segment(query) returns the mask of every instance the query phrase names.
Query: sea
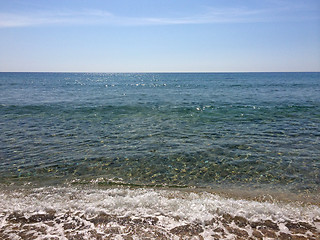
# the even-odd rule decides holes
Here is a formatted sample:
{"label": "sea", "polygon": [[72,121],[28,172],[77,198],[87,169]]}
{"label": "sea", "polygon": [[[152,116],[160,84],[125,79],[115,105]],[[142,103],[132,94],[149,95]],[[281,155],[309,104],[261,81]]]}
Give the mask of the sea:
{"label": "sea", "polygon": [[201,239],[320,239],[320,72],[254,73],[46,73],[21,72],[16,73],[0,72],[0,239]]}

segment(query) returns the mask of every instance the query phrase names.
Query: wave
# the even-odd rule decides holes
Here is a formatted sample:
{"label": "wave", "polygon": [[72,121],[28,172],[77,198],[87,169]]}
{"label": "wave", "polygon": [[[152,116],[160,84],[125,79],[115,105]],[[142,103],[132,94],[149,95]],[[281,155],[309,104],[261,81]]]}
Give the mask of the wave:
{"label": "wave", "polygon": [[139,239],[143,238],[162,239],[188,238],[197,239],[265,239],[269,238],[286,239],[317,239],[320,235],[320,207],[313,205],[302,205],[298,203],[288,203],[276,201],[258,201],[230,198],[207,192],[150,189],[139,188],[135,189],[122,188],[92,189],[73,187],[44,187],[46,188],[4,189],[0,191],[0,238],[9,239],[19,238],[28,239],[34,238],[101,239],[105,238],[118,239]]}
{"label": "wave", "polygon": [[120,102],[116,102],[112,104],[96,104],[92,102],[86,103],[79,102],[75,103],[62,102],[60,103],[49,103],[18,105],[4,104],[0,104],[0,108],[4,115],[11,117],[15,116],[21,118],[31,114],[35,117],[45,118],[49,119],[58,114],[61,118],[68,117],[74,119],[89,118],[93,116],[107,117],[114,116],[132,116],[136,117],[142,114],[143,117],[162,116],[198,120],[204,123],[212,121],[245,122],[259,121],[266,122],[272,122],[283,119],[291,119],[295,120],[305,118],[318,119],[319,115],[318,112],[320,105],[315,103],[311,103],[303,105],[284,104],[280,105],[264,105],[262,102],[261,105],[235,104],[208,102],[209,103],[193,102],[179,102],[174,105],[168,102],[134,102],[133,100],[132,104],[127,104]]}

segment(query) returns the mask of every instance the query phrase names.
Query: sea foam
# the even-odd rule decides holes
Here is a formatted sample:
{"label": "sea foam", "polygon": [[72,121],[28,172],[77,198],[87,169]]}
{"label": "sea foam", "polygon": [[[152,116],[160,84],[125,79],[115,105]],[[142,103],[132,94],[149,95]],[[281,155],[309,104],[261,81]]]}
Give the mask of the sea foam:
{"label": "sea foam", "polygon": [[240,199],[227,198],[213,193],[175,190],[114,188],[104,189],[87,189],[76,187],[46,187],[17,190],[2,190],[0,194],[0,238],[19,239],[108,239],[140,239],[145,237],[155,239],[177,239],[181,238],[200,239],[288,239],[294,236],[300,239],[316,239],[320,237],[320,210],[319,206],[279,202],[262,202]]}

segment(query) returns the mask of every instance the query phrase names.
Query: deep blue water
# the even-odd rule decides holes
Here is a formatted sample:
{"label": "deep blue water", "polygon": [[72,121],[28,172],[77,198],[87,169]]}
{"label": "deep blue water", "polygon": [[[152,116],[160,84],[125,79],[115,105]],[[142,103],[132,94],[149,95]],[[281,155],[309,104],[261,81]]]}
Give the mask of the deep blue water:
{"label": "deep blue water", "polygon": [[70,182],[86,183],[100,179],[101,184],[110,184],[119,183],[129,185],[191,186],[213,188],[220,186],[286,188],[293,192],[318,192],[320,184],[320,73],[56,73],[0,73],[0,183],[10,183],[41,182],[47,184]]}

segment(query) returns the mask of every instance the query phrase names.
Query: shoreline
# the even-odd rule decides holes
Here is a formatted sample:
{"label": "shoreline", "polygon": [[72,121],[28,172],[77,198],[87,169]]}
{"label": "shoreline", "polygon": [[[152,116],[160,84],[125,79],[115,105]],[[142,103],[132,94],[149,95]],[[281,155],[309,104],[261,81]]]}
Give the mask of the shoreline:
{"label": "shoreline", "polygon": [[320,236],[320,207],[315,205],[301,205],[297,202],[289,203],[267,199],[258,201],[242,199],[237,199],[196,189],[174,189],[130,188],[120,187],[102,188],[75,186],[67,187],[49,187],[9,190],[0,192],[1,198],[0,203],[0,237],[7,237],[19,236],[26,239],[38,236],[45,239],[49,236],[58,238],[97,239],[109,238],[136,239],[143,237],[147,237],[155,239],[173,239],[181,237],[187,237],[197,239],[315,239]]}
{"label": "shoreline", "polygon": [[117,188],[134,190],[137,189],[150,189],[168,191],[178,191],[190,193],[192,192],[197,193],[205,193],[216,194],[228,198],[232,198],[238,200],[245,200],[263,202],[270,202],[297,203],[301,205],[314,205],[320,207],[320,194],[317,192],[310,192],[306,191],[296,192],[291,191],[285,186],[262,184],[254,186],[250,186],[231,184],[216,184],[209,187],[181,185],[177,185],[138,183],[128,183],[118,179],[110,179],[102,177],[99,177],[94,179],[64,179],[54,178],[39,182],[32,179],[25,181],[28,179],[13,181],[6,183],[0,183],[0,190],[4,189],[13,190],[22,188],[27,189],[51,187],[60,187],[67,188],[69,187],[82,189],[84,190],[93,188],[99,190],[113,189]]}

